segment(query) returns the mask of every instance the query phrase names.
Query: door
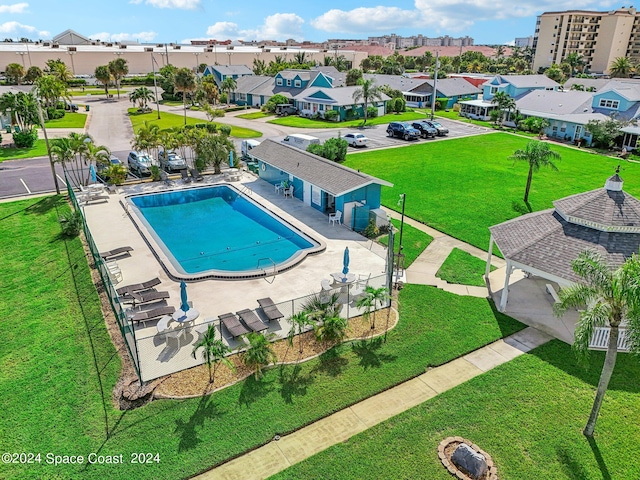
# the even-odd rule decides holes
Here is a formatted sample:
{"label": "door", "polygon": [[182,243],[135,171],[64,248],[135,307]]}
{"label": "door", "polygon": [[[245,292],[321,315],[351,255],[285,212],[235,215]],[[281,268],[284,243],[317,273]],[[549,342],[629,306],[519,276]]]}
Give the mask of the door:
{"label": "door", "polygon": [[310,206],[311,204],[312,192],[312,187],[310,183],[304,181],[303,186],[303,201],[306,205]]}
{"label": "door", "polygon": [[582,129],[583,129],[582,125],[577,125],[575,129],[574,140],[574,142],[580,140],[582,136]]}

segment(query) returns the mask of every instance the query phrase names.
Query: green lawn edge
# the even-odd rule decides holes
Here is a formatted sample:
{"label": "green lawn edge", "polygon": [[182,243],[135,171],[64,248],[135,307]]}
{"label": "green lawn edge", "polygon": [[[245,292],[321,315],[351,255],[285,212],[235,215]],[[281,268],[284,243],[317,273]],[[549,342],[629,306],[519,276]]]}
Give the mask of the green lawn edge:
{"label": "green lawn edge", "polygon": [[[339,122],[332,122],[319,119],[311,119],[298,116],[289,116],[285,117],[280,117],[266,122],[283,126],[303,128],[357,128],[363,126],[363,119],[358,119]],[[366,126],[385,124],[394,121],[407,121],[427,118],[424,113],[418,112],[406,112],[399,114],[387,114],[381,117],[367,118]]]}
{"label": "green lawn edge", "polygon": [[[437,277],[449,283],[483,287],[486,286],[483,276],[486,270],[486,261],[474,256],[463,250],[454,247],[436,273]],[[491,272],[496,269],[493,265],[490,268]]]}

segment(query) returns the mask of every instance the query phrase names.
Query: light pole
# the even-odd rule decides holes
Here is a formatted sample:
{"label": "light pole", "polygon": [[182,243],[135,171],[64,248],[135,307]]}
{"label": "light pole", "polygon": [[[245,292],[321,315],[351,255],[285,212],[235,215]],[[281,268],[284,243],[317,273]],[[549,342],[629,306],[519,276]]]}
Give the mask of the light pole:
{"label": "light pole", "polygon": [[228,57],[228,62],[227,66],[230,66],[231,64],[231,60],[232,52],[228,51],[226,53]]}
{"label": "light pole", "polygon": [[433,120],[435,115],[435,103],[437,92],[437,81],[438,77],[439,59],[439,51],[436,51],[436,58],[435,65],[434,80],[431,105],[431,120]]}
{"label": "light pole", "polygon": [[156,72],[155,70],[156,62],[154,57],[153,56],[153,49],[151,49],[150,54],[151,52],[152,68],[154,87],[155,100],[157,108],[157,113],[158,119],[161,119],[159,106],[159,102],[157,88]]}
{"label": "light pole", "polygon": [[168,64],[168,60],[167,53],[163,52],[159,52],[159,53],[161,56],[163,62],[163,66],[169,65]]}
{"label": "light pole", "polygon": [[43,132],[47,149],[52,174],[57,194],[60,195],[60,190],[55,170],[51,149],[46,130],[40,100],[36,100],[39,119]]}
{"label": "light pole", "polygon": [[[399,197],[398,205],[402,204],[402,209],[400,230],[398,254],[397,258],[396,269],[396,283],[400,276],[400,263],[402,260],[402,249],[403,251],[402,241],[404,221],[405,206],[406,194],[402,193]],[[404,262],[402,262],[403,266],[404,268]]]}
{"label": "light pole", "polygon": [[22,60],[23,68],[26,68],[25,64],[24,55],[27,55],[27,52],[18,51],[17,53],[16,51],[16,55],[20,55],[20,56]]}
{"label": "light pole", "polygon": [[75,71],[75,67],[73,57],[77,52],[75,51],[68,51],[66,52],[70,57],[72,65],[72,71],[75,77],[76,72]]}
{"label": "light pole", "polygon": [[194,52],[193,54],[196,58],[196,66],[195,70],[196,76],[199,72],[199,54],[200,56],[201,52]]}

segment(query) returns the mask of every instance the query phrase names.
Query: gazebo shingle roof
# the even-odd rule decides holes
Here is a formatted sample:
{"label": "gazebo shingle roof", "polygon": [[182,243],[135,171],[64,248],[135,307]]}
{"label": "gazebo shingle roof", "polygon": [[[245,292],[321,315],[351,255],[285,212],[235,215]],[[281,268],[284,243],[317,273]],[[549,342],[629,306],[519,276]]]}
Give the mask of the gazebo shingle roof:
{"label": "gazebo shingle roof", "polygon": [[603,188],[567,197],[553,202],[554,208],[566,218],[573,217],[605,226],[621,227],[628,226],[640,227],[640,201],[622,191],[610,191]]}

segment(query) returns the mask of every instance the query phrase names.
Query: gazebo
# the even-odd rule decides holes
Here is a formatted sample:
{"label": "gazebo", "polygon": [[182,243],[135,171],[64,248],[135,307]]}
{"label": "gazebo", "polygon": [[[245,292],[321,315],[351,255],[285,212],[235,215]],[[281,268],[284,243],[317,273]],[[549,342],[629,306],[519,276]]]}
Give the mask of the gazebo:
{"label": "gazebo", "polygon": [[505,310],[508,299],[510,274],[516,269],[547,279],[563,287],[580,280],[573,271],[571,263],[582,251],[590,249],[600,252],[612,267],[619,266],[634,253],[638,253],[640,245],[640,201],[622,190],[623,182],[618,171],[606,181],[604,188],[570,196],[553,202],[554,208],[530,214],[490,227],[491,234],[486,274],[488,278],[491,257],[494,243],[498,246],[506,261],[506,275],[499,306],[500,312]]}

